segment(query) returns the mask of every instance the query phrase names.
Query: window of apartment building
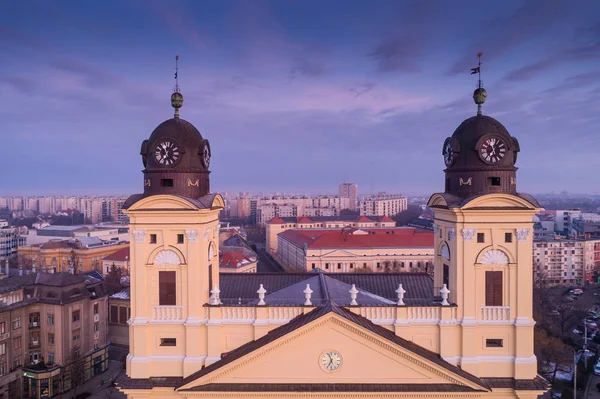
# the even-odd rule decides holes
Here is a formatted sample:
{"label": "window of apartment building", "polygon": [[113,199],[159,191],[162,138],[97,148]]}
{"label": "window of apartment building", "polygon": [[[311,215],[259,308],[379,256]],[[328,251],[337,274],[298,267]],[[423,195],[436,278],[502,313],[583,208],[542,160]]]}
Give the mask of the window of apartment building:
{"label": "window of apartment building", "polygon": [[505,242],[507,243],[511,243],[512,241],[512,233],[505,233]]}
{"label": "window of apartment building", "polygon": [[54,325],[54,314],[48,314],[47,317],[48,325],[50,326]]}
{"label": "window of apartment building", "polygon": [[572,249],[571,254],[575,254],[575,250],[573,250]]}
{"label": "window of apartment building", "polygon": [[161,338],[161,341],[160,346],[176,346],[176,338]]}
{"label": "window of apartment building", "polygon": [[155,234],[150,234],[150,244],[156,244],[157,242],[157,235]]}
{"label": "window of apartment building", "polygon": [[16,368],[22,366],[22,357],[20,356],[18,356],[13,359],[13,368]]}
{"label": "window of apartment building", "polygon": [[22,322],[22,321],[21,317],[16,317],[13,321],[13,330],[15,330],[21,328]]}
{"label": "window of apartment building", "polygon": [[477,242],[480,243],[484,243],[485,239],[485,237],[484,233],[477,233]]}
{"label": "window of apartment building", "polygon": [[0,322],[0,334],[2,334],[6,333],[6,326],[5,322]]}
{"label": "window of apartment building", "polygon": [[98,332],[99,330],[99,322],[95,322],[94,325],[94,332]]}
{"label": "window of apartment building", "polygon": [[183,244],[184,242],[184,235],[182,234],[177,234],[177,243],[179,244]]}
{"label": "window of apartment building", "polygon": [[17,349],[21,348],[21,338],[20,336],[18,337],[13,338],[12,343],[12,347],[13,349]]}
{"label": "window of apartment building", "polygon": [[80,321],[81,314],[80,310],[77,310],[72,312],[72,322],[76,322]]}
{"label": "window of apartment building", "polygon": [[53,364],[55,360],[55,356],[54,352],[48,352],[48,363]]}
{"label": "window of apartment building", "polygon": [[8,370],[7,371],[6,363],[2,362],[4,363],[0,363],[0,375],[4,375]]}
{"label": "window of apartment building", "polygon": [[171,306],[176,305],[176,271],[159,271],[159,305]]}
{"label": "window of apartment building", "polygon": [[501,339],[486,339],[486,347],[500,348],[503,347],[503,340]]}
{"label": "window of apartment building", "polygon": [[485,306],[502,306],[502,271],[485,271]]}
{"label": "window of apartment building", "polygon": [[0,343],[0,355],[5,355],[6,353],[6,343],[2,342],[4,343]]}
{"label": "window of apartment building", "polygon": [[312,269],[315,269],[316,266],[315,263],[312,263]]}
{"label": "window of apartment building", "polygon": [[96,303],[93,306],[93,312],[94,314],[98,314],[99,312],[99,305],[100,304]]}
{"label": "window of apartment building", "polygon": [[124,307],[119,307],[119,323],[122,324],[127,324],[127,318],[128,320],[127,313],[127,309],[129,308],[122,306]]}
{"label": "window of apartment building", "polygon": [[55,342],[55,335],[53,333],[49,333],[48,336],[48,343],[49,345],[53,345]]}
{"label": "window of apartment building", "polygon": [[73,331],[72,340],[74,342],[79,342],[80,340],[80,329],[77,329]]}
{"label": "window of apartment building", "polygon": [[118,306],[112,305],[111,304],[110,311],[110,317],[109,319],[110,323],[118,323]]}

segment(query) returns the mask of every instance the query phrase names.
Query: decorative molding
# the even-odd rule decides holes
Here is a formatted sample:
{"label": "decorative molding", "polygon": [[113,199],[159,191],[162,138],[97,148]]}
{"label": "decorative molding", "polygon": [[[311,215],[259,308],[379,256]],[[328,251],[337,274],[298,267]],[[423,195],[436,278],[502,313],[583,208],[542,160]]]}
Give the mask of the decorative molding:
{"label": "decorative molding", "polygon": [[197,242],[199,233],[197,229],[186,229],[185,231],[186,237],[188,242],[193,243]]}
{"label": "decorative molding", "polygon": [[466,241],[473,241],[476,231],[476,229],[472,228],[463,228],[462,230],[463,240]]}
{"label": "decorative molding", "polygon": [[210,229],[208,228],[207,227],[204,231],[204,241],[208,242],[210,239]]}
{"label": "decorative molding", "polygon": [[530,229],[528,228],[517,228],[516,231],[517,241],[527,241],[530,231]]}
{"label": "decorative molding", "polygon": [[480,264],[508,264],[509,260],[508,256],[501,250],[492,249],[485,252],[481,258]]}
{"label": "decorative molding", "polygon": [[134,237],[135,242],[145,242],[146,230],[133,230],[132,233]]}
{"label": "decorative molding", "polygon": [[178,265],[182,263],[178,255],[174,251],[170,250],[162,250],[155,256],[153,264],[156,265]]}
{"label": "decorative molding", "polygon": [[460,186],[464,185],[468,185],[471,186],[472,184],[472,177],[467,178],[469,179],[463,180],[463,179],[461,176],[459,179],[459,184]]}
{"label": "decorative molding", "polygon": [[515,358],[515,363],[518,364],[531,364],[536,362],[537,361],[537,357],[534,355],[533,355],[529,357],[519,357]]}
{"label": "decorative molding", "polygon": [[503,356],[484,356],[466,357],[462,357],[461,362],[462,364],[469,363],[473,364],[474,363],[487,362],[491,363],[492,362],[496,363],[497,362],[503,363],[507,362],[511,362],[511,363],[515,361],[515,357],[511,355]]}
{"label": "decorative molding", "polygon": [[448,235],[448,239],[449,241],[453,241],[454,240],[456,236],[456,229],[451,227],[447,229]]}

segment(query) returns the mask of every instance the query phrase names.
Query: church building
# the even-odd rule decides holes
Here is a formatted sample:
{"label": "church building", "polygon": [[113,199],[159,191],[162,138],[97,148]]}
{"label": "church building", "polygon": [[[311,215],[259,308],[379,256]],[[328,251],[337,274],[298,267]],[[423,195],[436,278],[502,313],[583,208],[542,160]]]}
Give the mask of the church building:
{"label": "church building", "polygon": [[532,217],[541,207],[533,197],[516,191],[516,162],[520,144],[499,121],[480,113],[486,92],[479,87],[474,94],[479,114],[464,121],[442,145],[445,164],[445,191],[431,196],[428,205],[435,211],[434,278],[426,273],[327,273],[323,271],[273,274],[219,273],[219,213],[225,204],[221,195],[210,192],[211,145],[192,124],[178,117],[184,99],[177,89],[171,99],[176,115],[160,124],[141,145],[143,169],[143,193],[129,197],[124,207],[131,224],[131,312],[126,373],[116,384],[130,399],[223,398],[326,398],[534,398],[548,390],[547,382],[537,375],[537,361],[534,354],[532,306]]}

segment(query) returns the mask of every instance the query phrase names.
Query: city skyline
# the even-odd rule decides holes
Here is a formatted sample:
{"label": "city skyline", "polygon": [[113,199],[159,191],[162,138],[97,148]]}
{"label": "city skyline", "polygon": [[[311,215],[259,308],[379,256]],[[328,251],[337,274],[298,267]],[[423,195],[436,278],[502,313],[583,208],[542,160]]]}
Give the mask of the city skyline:
{"label": "city skyline", "polygon": [[594,130],[600,120],[596,110],[600,104],[599,72],[593,68],[600,58],[600,5],[590,1],[571,6],[563,1],[504,2],[500,4],[459,3],[375,2],[364,8],[361,2],[346,2],[342,13],[331,3],[253,2],[250,8],[240,1],[213,3],[182,2],[174,9],[159,2],[109,2],[85,7],[75,2],[7,4],[10,20],[0,24],[0,130],[5,148],[1,195],[107,195],[139,192],[142,187],[141,158],[130,155],[139,152],[139,143],[162,121],[173,116],[168,100],[173,88],[174,55],[180,55],[180,86],[185,99],[180,116],[194,124],[211,143],[213,159],[211,180],[215,191],[318,192],[334,193],[338,184],[346,180],[358,184],[361,196],[370,192],[434,192],[443,190],[441,144],[465,118],[477,112],[471,98],[477,79],[468,72],[476,63],[476,51],[483,51],[482,79],[489,96],[482,112],[496,118],[521,142],[519,190],[535,193],[555,191],[598,192],[598,188],[589,185],[600,162],[595,153]]}

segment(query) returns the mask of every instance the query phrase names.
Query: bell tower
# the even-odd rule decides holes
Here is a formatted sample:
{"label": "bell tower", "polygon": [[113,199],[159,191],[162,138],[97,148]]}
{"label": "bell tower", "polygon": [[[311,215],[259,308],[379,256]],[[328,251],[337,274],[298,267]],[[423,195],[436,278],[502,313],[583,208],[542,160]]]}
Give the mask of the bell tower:
{"label": "bell tower", "polygon": [[461,354],[450,360],[466,371],[480,377],[509,377],[517,379],[532,379],[537,375],[537,361],[533,351],[532,270],[533,215],[542,208],[532,196],[517,192],[515,163],[520,149],[517,141],[500,122],[482,113],[481,107],[487,96],[480,81],[473,97],[478,107],[478,114],[464,121],[444,143],[442,149],[445,165],[445,191],[431,196],[428,205],[434,210],[435,258],[435,287],[441,287],[445,284],[449,288],[451,301],[457,305],[457,322],[461,327]]}
{"label": "bell tower", "polygon": [[210,145],[192,124],[179,118],[179,109],[184,101],[177,84],[170,101],[175,109],[175,116],[160,124],[142,144],[142,159],[144,166],[144,192],[129,197],[123,207],[130,220],[131,275],[130,279],[131,311],[129,332],[130,352],[127,358],[127,375],[132,378],[147,378],[161,376],[186,377],[211,362],[206,347],[205,306],[208,302],[211,288],[218,285],[218,243],[219,213],[224,205],[221,195],[209,193],[209,179]]}

